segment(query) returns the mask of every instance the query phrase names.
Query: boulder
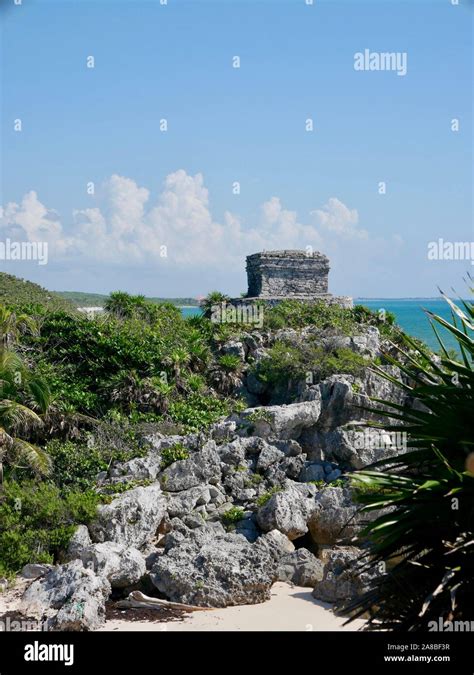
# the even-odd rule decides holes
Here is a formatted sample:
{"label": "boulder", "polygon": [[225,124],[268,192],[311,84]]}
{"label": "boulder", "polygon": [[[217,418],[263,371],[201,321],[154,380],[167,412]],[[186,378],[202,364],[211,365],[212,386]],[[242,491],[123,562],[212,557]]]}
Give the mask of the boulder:
{"label": "boulder", "polygon": [[171,519],[172,518],[177,517],[182,518],[193,511],[198,506],[202,503],[206,503],[207,497],[211,498],[210,491],[215,486],[201,485],[175,493],[164,493],[167,500],[167,511]]}
{"label": "boulder", "polygon": [[294,483],[285,489],[272,495],[268,501],[257,511],[257,521],[261,529],[268,532],[275,529],[283,533],[291,540],[293,540],[304,535],[308,530],[307,524],[311,517],[315,508],[315,501],[310,491],[304,492],[304,487]]}
{"label": "boulder", "polygon": [[66,551],[65,558],[65,562],[79,558],[80,558],[82,551],[92,543],[87,526],[83,525],[78,525],[75,530],[70,540]]}
{"label": "boulder", "polygon": [[111,592],[111,587],[106,578],[95,574],[92,570],[85,568],[80,560],[75,560],[66,564],[55,567],[45,576],[33,582],[27,589],[23,595],[21,603],[21,611],[28,616],[47,621],[49,629],[61,631],[87,631],[96,629],[105,621],[105,603]]}
{"label": "boulder", "polygon": [[249,543],[243,536],[236,534],[217,534],[206,531],[195,530],[189,537],[160,557],[152,569],[151,578],[157,589],[172,601],[200,606],[217,607],[264,602],[270,598],[270,588],[276,577],[276,563],[266,548]]}
{"label": "boulder", "polygon": [[237,356],[241,361],[245,361],[245,354],[246,352],[244,344],[242,342],[235,340],[230,340],[222,346],[221,350],[224,355],[228,355]]}
{"label": "boulder", "polygon": [[21,576],[26,579],[36,579],[45,576],[54,566],[47,564],[35,563],[31,563],[24,566],[21,571]]}
{"label": "boulder", "polygon": [[256,466],[257,471],[262,473],[272,465],[280,461],[286,457],[283,452],[275,447],[270,445],[266,445],[259,455]]}
{"label": "boulder", "polygon": [[299,476],[299,480],[303,482],[320,481],[325,479],[325,472],[323,466],[319,463],[315,463],[307,462],[301,472]]}
{"label": "boulder", "polygon": [[274,530],[261,535],[256,542],[256,546],[266,549],[274,560],[277,564],[283,557],[295,551],[294,545],[288,537],[278,530]]}
{"label": "boulder", "polygon": [[405,449],[400,442],[404,438],[398,438],[399,435],[391,434],[383,429],[351,426],[351,427],[340,427],[323,435],[322,441],[324,448],[325,459],[336,462],[348,469],[360,469],[382,459],[404,453]]}
{"label": "boulder", "polygon": [[324,568],[323,578],[316,583],[312,594],[316,599],[331,603],[354,598],[362,594],[368,589],[371,582],[376,576],[375,572],[360,571],[360,566],[358,559],[362,551],[354,547],[336,547],[325,553],[326,561]]}
{"label": "boulder", "polygon": [[201,450],[194,453],[187,459],[174,462],[171,466],[167,467],[162,473],[160,479],[162,488],[169,492],[178,492],[192,488],[209,482],[213,484],[217,483],[221,478],[220,459],[215,441],[208,441]]}
{"label": "boulder", "polygon": [[309,587],[314,588],[317,583],[323,579],[323,573],[324,567],[322,562],[311,552],[303,547],[283,556],[279,562],[278,571],[278,576],[279,580],[289,582],[298,586]]}
{"label": "boulder", "polygon": [[109,581],[112,588],[125,588],[134,584],[142,578],[146,571],[146,564],[144,556],[135,548],[127,548],[120,544],[112,542],[103,542],[105,543],[94,544],[83,550],[81,555],[81,559],[85,567],[91,569],[98,575],[106,577]]}
{"label": "boulder", "polygon": [[266,438],[275,435],[281,439],[297,439],[301,433],[303,429],[315,425],[319,418],[321,411],[321,400],[315,400],[285,405],[268,406],[249,408],[243,411],[239,416],[238,427],[255,436]]}
{"label": "boulder", "polygon": [[96,543],[111,541],[121,544],[126,547],[140,548],[147,540],[153,538],[166,512],[166,503],[160,485],[154,484],[146,487],[138,487],[124,493],[115,499],[109,504],[99,506],[97,518],[89,527],[92,539]]}
{"label": "boulder", "polygon": [[309,528],[313,541],[318,544],[334,544],[343,538],[349,538],[355,535],[359,528],[359,519],[356,515],[358,509],[351,499],[351,492],[349,488],[333,487],[328,486],[320,490],[315,497],[315,507],[309,520]]}

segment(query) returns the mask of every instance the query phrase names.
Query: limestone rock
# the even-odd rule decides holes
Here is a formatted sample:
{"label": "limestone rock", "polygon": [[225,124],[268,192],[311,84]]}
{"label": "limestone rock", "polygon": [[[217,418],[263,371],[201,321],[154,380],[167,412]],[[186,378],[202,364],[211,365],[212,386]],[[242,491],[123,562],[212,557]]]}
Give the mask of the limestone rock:
{"label": "limestone rock", "polygon": [[192,488],[209,482],[215,484],[221,478],[220,460],[216,445],[214,441],[208,441],[201,450],[192,454],[188,459],[177,461],[163,471],[160,478],[163,489],[169,492],[178,492]]}
{"label": "limestone rock", "polygon": [[75,530],[69,542],[65,557],[66,562],[80,557],[83,550],[92,544],[87,526],[83,525],[78,525]]}
{"label": "limestone rock", "polygon": [[348,488],[334,487],[327,486],[317,493],[315,500],[316,506],[309,521],[309,530],[314,541],[318,544],[336,544],[340,539],[351,537],[357,532],[359,520],[356,516],[357,508],[351,500],[351,493]]}
{"label": "limestone rock", "polygon": [[94,544],[83,550],[81,555],[81,559],[85,567],[93,570],[97,575],[106,577],[113,588],[125,588],[134,584],[139,581],[146,571],[145,557],[136,549],[131,547],[127,548],[120,544],[112,542],[103,542],[105,543]]}
{"label": "limestone rock", "polygon": [[239,416],[240,427],[244,429],[250,430],[252,435],[267,438],[275,435],[282,439],[297,439],[304,428],[314,426],[317,422],[321,412],[321,400],[315,400],[306,402],[277,406],[268,406],[245,409]]}
{"label": "limestone rock", "polygon": [[291,541],[305,534],[308,530],[307,524],[311,517],[316,507],[314,499],[309,492],[305,493],[297,483],[280,492],[276,492],[257,512],[257,520],[261,529],[268,532],[275,529],[285,534]]}
{"label": "limestone rock", "polygon": [[214,535],[196,530],[186,539],[158,559],[151,572],[151,578],[156,587],[172,601],[201,606],[216,607],[264,602],[270,598],[270,588],[276,577],[276,564],[270,554],[266,549],[250,543],[241,535],[233,534]]}
{"label": "limestone rock", "polygon": [[375,574],[371,572],[360,572],[358,560],[362,550],[353,547],[336,547],[330,551],[326,552],[326,562],[322,579],[316,583],[312,594],[316,599],[332,603],[343,600],[348,600],[357,597],[367,590]]}
{"label": "limestone rock", "polygon": [[280,581],[286,581],[301,586],[314,588],[316,584],[322,580],[324,567],[322,562],[312,553],[303,547],[283,556],[279,562],[278,571],[278,576]]}
{"label": "limestone rock", "polygon": [[80,560],[75,560],[66,564],[55,567],[44,577],[33,582],[27,589],[23,595],[21,605],[21,611],[28,616],[32,616],[40,620],[47,620],[51,629],[61,631],[85,631],[97,629],[105,620],[105,603],[111,592],[110,584],[104,577],[98,576],[91,570],[85,568]]}
{"label": "limestone rock", "polygon": [[26,579],[36,579],[45,576],[54,566],[47,564],[35,563],[31,563],[24,566],[21,571],[21,576]]}
{"label": "limestone rock", "polygon": [[124,493],[115,499],[109,504],[99,506],[97,519],[89,526],[92,539],[97,543],[112,541],[126,546],[139,548],[154,536],[166,512],[166,504],[161,488],[156,484],[145,487],[138,487]]}

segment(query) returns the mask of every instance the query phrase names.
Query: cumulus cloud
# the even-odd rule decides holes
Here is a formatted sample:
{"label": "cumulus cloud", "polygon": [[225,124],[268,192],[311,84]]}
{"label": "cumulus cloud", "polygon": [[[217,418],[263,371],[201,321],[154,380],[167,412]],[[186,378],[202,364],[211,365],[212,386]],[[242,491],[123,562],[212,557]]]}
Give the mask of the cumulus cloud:
{"label": "cumulus cloud", "polygon": [[0,227],[3,235],[12,239],[25,240],[32,242],[54,242],[61,238],[62,232],[62,227],[56,212],[45,207],[39,200],[36,191],[31,191],[25,194],[20,204],[11,202],[1,209],[0,220]]}
{"label": "cumulus cloud", "polygon": [[311,211],[311,215],[315,217],[316,221],[323,230],[347,238],[353,238],[368,239],[368,231],[358,228],[358,224],[359,218],[357,210],[349,208],[338,199],[333,197],[329,199],[322,209],[318,209]]}
{"label": "cumulus cloud", "polygon": [[168,175],[160,192],[156,195],[127,177],[112,175],[98,191],[96,206],[74,210],[71,221],[62,224],[55,212],[41,203],[34,191],[25,194],[21,204],[9,203],[0,214],[0,235],[22,240],[50,242],[50,261],[81,260],[85,261],[144,267],[160,260],[176,267],[228,270],[232,266],[241,268],[244,256],[262,250],[314,247],[332,256],[350,239],[352,256],[354,245],[367,253],[372,242],[378,255],[385,241],[371,238],[367,230],[359,228],[359,213],[334,196],[323,206],[310,212],[303,223],[296,211],[285,209],[279,197],[273,196],[262,205],[253,225],[248,227],[237,214],[227,211],[220,223],[213,216],[210,209],[208,192],[202,174],[189,175],[182,169]]}

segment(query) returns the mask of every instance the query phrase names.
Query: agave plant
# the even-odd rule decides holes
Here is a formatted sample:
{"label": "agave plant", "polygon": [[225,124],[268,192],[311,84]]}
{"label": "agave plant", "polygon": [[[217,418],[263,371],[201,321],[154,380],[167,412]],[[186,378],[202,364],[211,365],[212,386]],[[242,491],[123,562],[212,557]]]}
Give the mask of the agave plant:
{"label": "agave plant", "polygon": [[46,383],[33,375],[25,366],[21,359],[15,352],[2,348],[0,352],[0,474],[3,474],[3,464],[18,468],[28,468],[39,474],[49,474],[51,464],[48,455],[40,448],[27,441],[24,437],[29,435],[31,431],[43,424],[42,417],[47,413],[51,399],[50,391]]}
{"label": "agave plant", "polygon": [[[472,422],[474,407],[474,308],[472,302],[461,301],[459,305],[445,297],[451,308],[451,322],[427,311],[441,349],[439,357],[409,337],[404,337],[405,347],[396,347],[400,355],[386,359],[401,370],[401,377],[397,379],[378,367],[374,370],[407,393],[405,404],[375,399],[384,408],[375,411],[391,420],[390,431],[407,432],[409,451],[395,458],[391,457],[352,475],[362,513],[375,512],[375,518],[360,531],[357,543],[367,549],[361,559],[361,570],[378,571],[364,594],[343,606],[354,618],[369,613],[368,629],[401,630],[427,630],[431,622],[474,619],[474,426]],[[460,353],[456,356],[444,344],[438,327],[443,327],[457,342]]]}

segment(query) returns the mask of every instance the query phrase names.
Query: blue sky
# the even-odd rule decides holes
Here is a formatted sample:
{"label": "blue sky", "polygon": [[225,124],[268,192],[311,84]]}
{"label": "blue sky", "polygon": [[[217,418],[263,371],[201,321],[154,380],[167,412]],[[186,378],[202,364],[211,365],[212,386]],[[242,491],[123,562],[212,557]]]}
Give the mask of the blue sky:
{"label": "blue sky", "polygon": [[[68,1],[26,0],[19,6],[3,2],[2,72],[3,76],[1,238],[49,241],[49,264],[41,266],[34,261],[1,261],[1,268],[55,289],[106,292],[119,288],[149,295],[199,295],[216,288],[235,295],[246,289],[245,256],[260,249],[314,247],[330,256],[332,267],[329,286],[334,293],[384,297],[435,295],[437,287],[463,289],[462,275],[473,269],[469,261],[427,260],[427,245],[431,240],[472,241],[472,2],[444,0],[359,2],[284,0],[159,1]],[[354,71],[354,54],[366,49],[376,52],[407,52],[408,73]],[[460,119],[460,131],[451,131],[451,119]],[[386,195],[378,194],[379,181],[386,181]],[[94,56],[95,68],[86,68],[87,56]],[[314,131],[305,131],[306,119],[313,119]],[[232,57],[240,56],[240,68],[232,68]],[[240,182],[240,194],[233,194],[233,181]],[[95,194],[87,194],[87,183],[94,182]],[[13,130],[16,119],[22,119],[21,132]],[[168,131],[160,131],[161,119],[167,119]]]}

